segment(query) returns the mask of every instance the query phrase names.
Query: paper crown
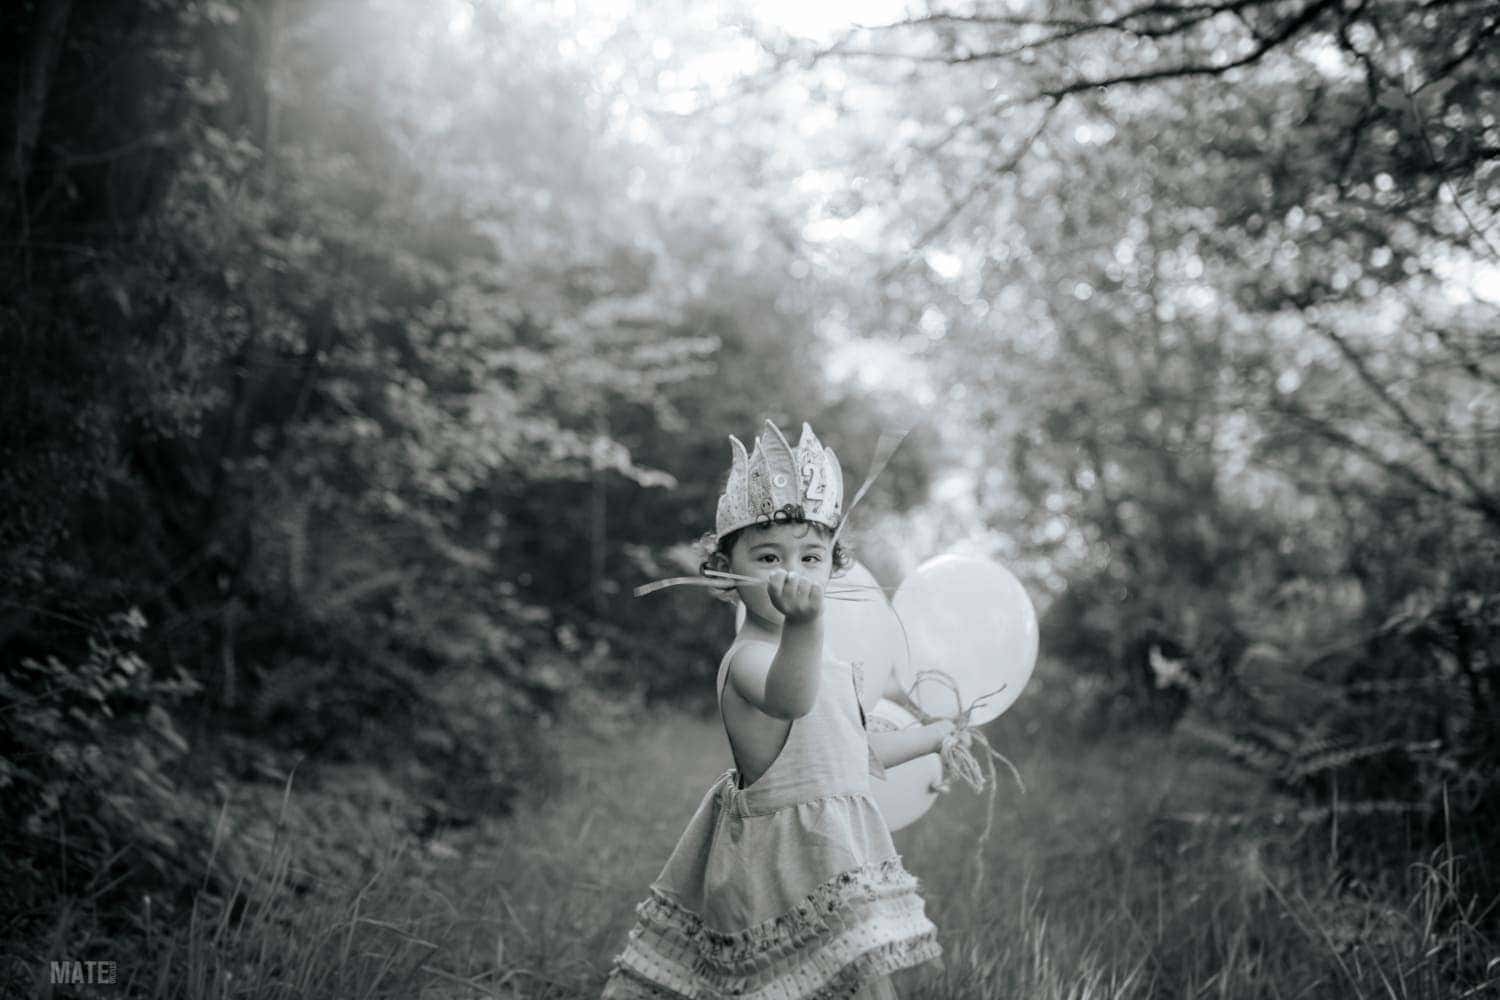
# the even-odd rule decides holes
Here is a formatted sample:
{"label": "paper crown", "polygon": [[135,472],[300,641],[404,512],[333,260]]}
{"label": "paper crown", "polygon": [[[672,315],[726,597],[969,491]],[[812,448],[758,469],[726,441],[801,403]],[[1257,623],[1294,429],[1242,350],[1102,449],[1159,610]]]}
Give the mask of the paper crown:
{"label": "paper crown", "polygon": [[843,493],[842,471],[834,451],[820,444],[809,425],[804,422],[798,446],[793,450],[780,430],[768,419],[749,456],[742,442],[731,434],[732,464],[726,487],[717,504],[716,535],[721,541],[726,535],[752,524],[772,521],[779,512],[837,529],[842,515]]}

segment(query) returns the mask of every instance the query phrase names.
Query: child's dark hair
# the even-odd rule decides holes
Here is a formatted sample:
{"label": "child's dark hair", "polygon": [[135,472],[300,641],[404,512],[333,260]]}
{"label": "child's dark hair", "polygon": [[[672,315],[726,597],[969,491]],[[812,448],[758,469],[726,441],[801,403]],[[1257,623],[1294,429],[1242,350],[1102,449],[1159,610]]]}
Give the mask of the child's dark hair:
{"label": "child's dark hair", "polygon": [[[821,530],[825,537],[831,537],[834,531],[821,523],[806,520],[800,507],[789,505],[771,516],[733,532],[718,540],[712,532],[705,533],[700,540],[700,546],[707,556],[699,566],[700,573],[710,570],[730,572],[730,557],[736,543],[749,531],[764,531],[776,524],[804,524]],[[834,574],[839,574],[847,570],[855,561],[848,548],[840,540],[833,543],[832,561]]]}

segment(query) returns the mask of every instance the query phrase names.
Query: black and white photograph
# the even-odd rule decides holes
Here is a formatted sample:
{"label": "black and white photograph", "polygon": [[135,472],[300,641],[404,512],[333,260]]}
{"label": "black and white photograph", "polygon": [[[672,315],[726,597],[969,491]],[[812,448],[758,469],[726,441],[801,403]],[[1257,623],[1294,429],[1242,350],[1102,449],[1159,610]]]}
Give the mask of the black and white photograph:
{"label": "black and white photograph", "polygon": [[1474,1000],[1500,997],[1500,0],[4,0],[0,34],[0,1000]]}

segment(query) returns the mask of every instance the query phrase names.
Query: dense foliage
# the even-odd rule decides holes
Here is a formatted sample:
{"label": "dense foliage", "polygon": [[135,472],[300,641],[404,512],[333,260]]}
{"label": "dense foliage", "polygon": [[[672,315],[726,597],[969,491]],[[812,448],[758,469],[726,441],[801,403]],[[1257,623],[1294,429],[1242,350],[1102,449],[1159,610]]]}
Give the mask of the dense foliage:
{"label": "dense foliage", "polygon": [[867,161],[866,205],[901,204],[885,221],[910,257],[890,256],[892,300],[926,319],[927,354],[952,380],[947,405],[980,444],[971,460],[975,498],[1008,554],[1052,594],[1042,645],[1077,673],[1082,731],[1185,720],[1190,730],[1245,763],[1316,818],[1345,813],[1344,831],[1402,843],[1432,843],[1459,822],[1471,845],[1490,850],[1500,783],[1500,471],[1493,459],[1500,419],[1496,220],[1500,211],[1500,52],[1492,43],[1500,18],[1492,4],[1267,2],[1215,4],[978,4],[850,34],[812,54],[819,65],[903,89],[901,148],[925,151],[891,172]]}
{"label": "dense foliage", "polygon": [[761,418],[810,419],[858,466],[882,419],[871,400],[837,400],[813,361],[810,317],[818,292],[791,277],[797,244],[774,241],[779,218],[749,216],[710,178],[676,185],[673,164],[627,134],[609,97],[549,21],[454,3],[443,18],[415,4],[29,2],[5,26],[5,64],[18,66],[3,150],[0,393],[0,653],[5,660],[1,785],[7,802],[4,890],[15,914],[62,892],[158,884],[188,890],[203,864],[223,778],[284,780],[301,758],[366,761],[405,775],[431,803],[424,825],[507,808],[522,784],[548,778],[530,737],[580,687],[614,698],[696,697],[726,616],[701,595],[632,602],[631,585],[682,570],[667,554],[709,526],[730,432],[752,433]]}
{"label": "dense foliage", "polygon": [[1388,874],[1442,843],[1454,871],[1493,891],[1500,782],[1500,364],[1500,51],[1493,3],[1306,0],[974,2],[817,42],[726,22],[717,6],[664,2],[627,16],[572,6],[332,0],[23,0],[0,25],[0,221],[0,794],[5,804],[0,941],[40,936],[48,900],[80,898],[107,914],[116,895],[161,885],[169,908],[244,874],[209,842],[227,782],[286,782],[302,760],[364,762],[399,775],[426,802],[421,829],[502,810],[555,773],[533,739],[579,690],[605,701],[699,700],[729,617],[697,591],[631,600],[632,585],[696,566],[689,542],[708,527],[731,432],[809,418],[857,484],[883,430],[919,425],[865,508],[891,516],[871,551],[962,543],[984,547],[1023,573],[1045,611],[1043,704],[1082,738],[1170,727],[1251,768],[1298,821],[1371,846],[1348,863]]}

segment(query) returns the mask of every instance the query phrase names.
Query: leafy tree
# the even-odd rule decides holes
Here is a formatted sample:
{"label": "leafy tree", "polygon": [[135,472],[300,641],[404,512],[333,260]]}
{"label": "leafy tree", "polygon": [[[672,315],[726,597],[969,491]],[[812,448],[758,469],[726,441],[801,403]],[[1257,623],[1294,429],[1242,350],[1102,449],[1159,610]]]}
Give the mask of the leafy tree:
{"label": "leafy tree", "polygon": [[[1268,2],[1196,4],[975,4],[854,31],[827,47],[767,37],[784,70],[807,69],[840,102],[874,87],[900,92],[881,146],[850,150],[864,205],[888,238],[868,269],[885,291],[884,309],[930,331],[926,356],[952,388],[945,402],[955,427],[976,427],[976,498],[1052,595],[1046,647],[1103,676],[1128,715],[1174,720],[1191,706],[1200,732],[1254,760],[1283,791],[1321,801],[1333,787],[1430,818],[1447,785],[1492,789],[1499,773],[1488,722],[1493,717],[1492,540],[1495,524],[1493,303],[1477,290],[1495,265],[1495,12],[1490,4]],[[1480,796],[1468,799],[1477,830],[1486,820]]]}
{"label": "leafy tree", "polygon": [[[110,888],[92,906],[149,883],[193,892],[180,873],[201,870],[203,815],[215,779],[261,780],[306,755],[399,767],[427,802],[417,827],[508,807],[525,782],[547,779],[530,733],[582,686],[671,697],[699,689],[719,607],[708,601],[633,603],[627,589],[710,519],[728,430],[750,433],[761,417],[835,419],[830,439],[865,437],[869,408],[832,401],[819,374],[813,328],[824,286],[807,282],[795,229],[767,197],[750,207],[736,186],[650,148],[565,19],[480,5],[243,2],[27,5],[6,25],[5,50],[24,71],[9,84],[0,215],[17,238],[4,246],[0,494],[0,648],[7,659],[3,786],[10,808],[5,882],[31,919],[89,877]],[[52,860],[59,829],[78,865],[64,872]]]}

